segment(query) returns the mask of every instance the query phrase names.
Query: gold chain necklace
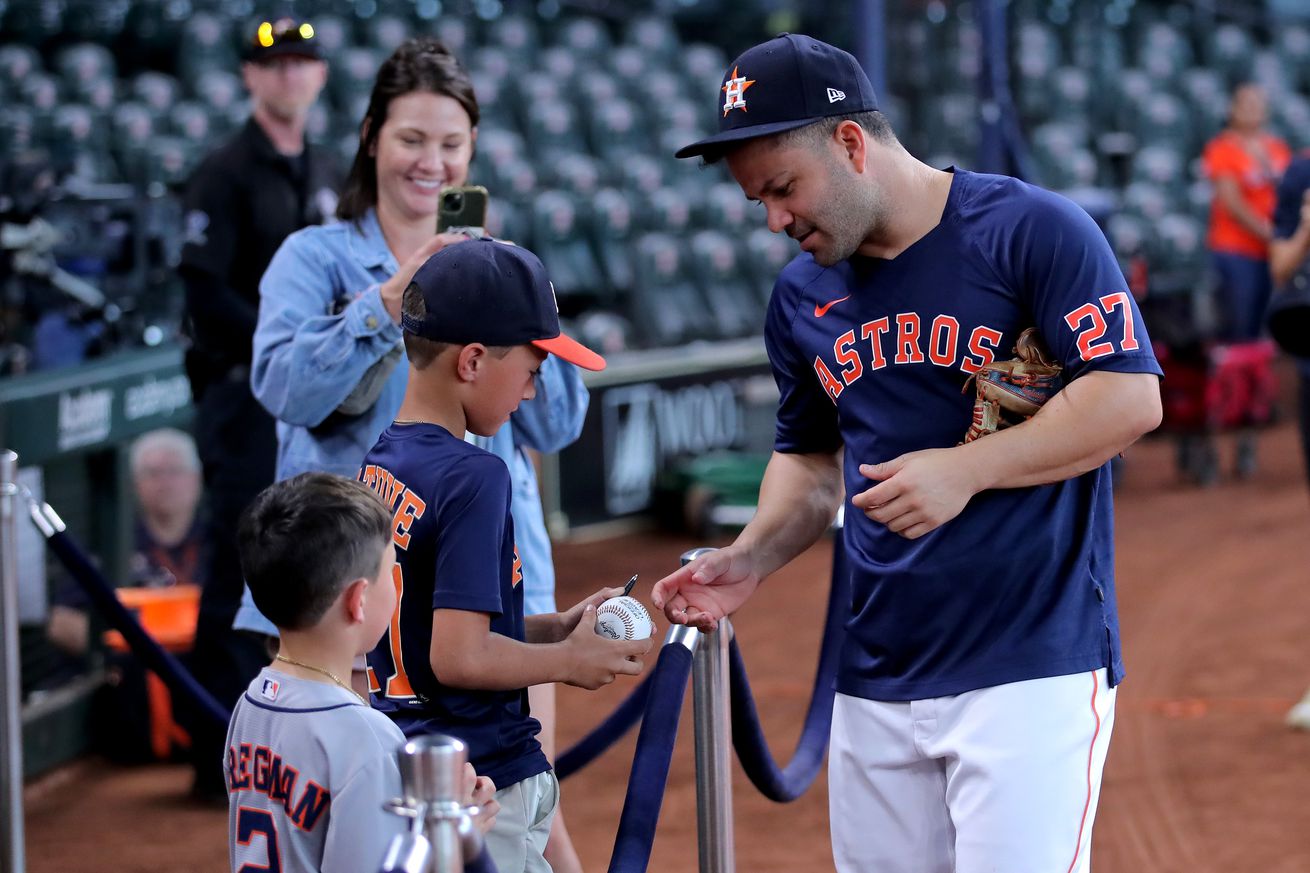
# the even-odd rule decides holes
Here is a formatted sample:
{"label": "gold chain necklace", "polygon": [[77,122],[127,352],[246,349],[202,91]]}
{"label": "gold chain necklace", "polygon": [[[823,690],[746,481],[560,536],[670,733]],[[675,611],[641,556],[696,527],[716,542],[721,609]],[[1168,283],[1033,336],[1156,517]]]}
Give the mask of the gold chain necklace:
{"label": "gold chain necklace", "polygon": [[290,664],[319,673],[326,676],[339,686],[348,691],[360,700],[365,706],[369,705],[367,700],[349,685],[343,682],[333,673],[325,669],[292,659],[279,653],[274,656],[276,660]]}

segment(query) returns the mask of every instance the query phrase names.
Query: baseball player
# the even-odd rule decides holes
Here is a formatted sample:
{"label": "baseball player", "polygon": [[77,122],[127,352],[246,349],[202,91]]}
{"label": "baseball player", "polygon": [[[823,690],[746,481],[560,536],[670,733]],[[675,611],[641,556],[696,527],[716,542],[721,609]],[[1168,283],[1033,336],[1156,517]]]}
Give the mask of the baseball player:
{"label": "baseball player", "polygon": [[[279,649],[274,664],[262,670],[236,704],[227,735],[225,766],[229,800],[230,867],[234,872],[254,870],[353,873],[378,869],[391,838],[405,827],[403,818],[385,813],[383,803],[402,794],[396,752],[405,741],[403,734],[348,684],[354,657],[370,650],[386,629],[397,601],[391,577],[395,562],[391,514],[370,490],[354,481],[327,473],[306,473],[266,488],[245,512],[237,529],[241,563],[255,602],[279,629]],[[468,800],[484,805],[478,826],[487,831],[495,817],[494,784],[485,778],[474,780],[472,767],[465,769]]]}
{"label": "baseball player", "polygon": [[[775,445],[753,519],[731,546],[707,555],[657,583],[652,600],[673,621],[709,628],[742,606],[761,581],[819,538],[845,500],[843,539],[854,588],[838,673],[830,752],[830,814],[834,856],[839,870],[918,873],[1045,873],[1088,870],[1091,829],[1123,666],[1115,606],[1110,459],[1159,422],[1159,366],[1124,278],[1098,227],[1070,201],[1010,178],[928,167],[904,151],[878,107],[869,82],[852,55],[806,36],[785,34],[748,50],[730,65],[717,98],[718,133],[677,153],[724,161],[748,199],[762,205],[770,229],[796,238],[803,252],[784,268],[771,294],[764,337],[780,393]],[[1035,326],[1063,368],[1063,386],[1028,421],[964,442],[975,412],[969,378],[1010,353],[1021,331]]]}

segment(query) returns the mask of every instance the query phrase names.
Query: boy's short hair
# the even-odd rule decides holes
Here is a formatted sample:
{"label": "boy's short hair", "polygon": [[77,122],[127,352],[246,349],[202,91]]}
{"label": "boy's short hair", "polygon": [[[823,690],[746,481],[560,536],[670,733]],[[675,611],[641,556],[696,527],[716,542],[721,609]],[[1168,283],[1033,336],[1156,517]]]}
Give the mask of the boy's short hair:
{"label": "boy's short hair", "polygon": [[[448,348],[455,347],[456,343],[438,341],[425,338],[409,331],[403,331],[403,340],[407,358],[416,370],[424,370],[443,352]],[[422,292],[418,285],[411,283],[402,295],[402,311],[403,315],[421,322],[427,317],[427,309]],[[491,346],[487,348],[494,357],[504,358],[513,348],[505,346]]]}
{"label": "boy's short hair", "polygon": [[362,483],[329,473],[308,472],[274,484],[262,491],[240,517],[237,535],[241,566],[257,608],[279,628],[299,631],[317,625],[348,583],[359,578],[374,578],[384,549],[392,540],[392,516],[376,493]]}

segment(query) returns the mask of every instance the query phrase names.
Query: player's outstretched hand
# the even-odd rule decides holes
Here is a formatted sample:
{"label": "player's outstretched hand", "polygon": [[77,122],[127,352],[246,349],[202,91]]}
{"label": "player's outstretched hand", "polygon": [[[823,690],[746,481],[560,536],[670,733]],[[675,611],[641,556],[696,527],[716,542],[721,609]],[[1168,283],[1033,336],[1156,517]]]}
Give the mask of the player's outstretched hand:
{"label": "player's outstretched hand", "polygon": [[596,606],[586,604],[572,631],[563,642],[570,652],[571,668],[565,683],[591,691],[613,682],[618,675],[639,675],[645,667],[642,658],[654,643],[653,637],[642,640],[612,640],[595,633]]}
{"label": "player's outstretched hand", "polygon": [[380,294],[384,305],[395,322],[399,323],[404,290],[408,287],[418,269],[434,254],[447,246],[465,241],[471,238],[464,234],[447,232],[435,235],[404,262],[393,276],[380,286]]}
{"label": "player's outstretched hand", "polygon": [[652,591],[652,604],[663,611],[669,622],[690,625],[704,631],[713,631],[717,626],[718,620],[735,612],[754,592],[761,580],[747,551],[734,545],[705,554],[657,582]]}
{"label": "player's outstretched hand", "polygon": [[608,599],[621,596],[624,590],[621,586],[602,589],[578,603],[566,611],[558,613],[559,631],[557,639],[561,640],[565,638],[575,630],[582,615],[587,606],[595,608]]}
{"label": "player's outstretched hand", "polygon": [[923,450],[905,454],[882,464],[860,464],[860,473],[877,484],[853,497],[850,502],[869,518],[884,525],[891,531],[909,539],[915,539],[939,527],[957,516],[981,486],[966,457],[957,448]]}
{"label": "player's outstretched hand", "polygon": [[496,787],[493,781],[488,777],[477,775],[472,765],[466,762],[463,773],[462,794],[465,804],[479,807],[479,813],[474,820],[475,826],[484,834],[489,833],[501,808],[495,799]]}

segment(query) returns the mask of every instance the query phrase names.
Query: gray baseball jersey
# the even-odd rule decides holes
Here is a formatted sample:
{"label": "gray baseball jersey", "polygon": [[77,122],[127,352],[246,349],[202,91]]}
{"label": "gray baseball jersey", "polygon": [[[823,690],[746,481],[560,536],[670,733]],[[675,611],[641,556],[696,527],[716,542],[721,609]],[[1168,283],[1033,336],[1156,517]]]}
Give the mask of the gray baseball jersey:
{"label": "gray baseball jersey", "polygon": [[225,767],[229,793],[229,846],[232,871],[266,870],[272,873],[353,873],[378,869],[390,839],[402,830],[405,821],[382,810],[383,801],[399,796],[401,788],[395,753],[406,739],[386,716],[361,703],[353,693],[334,685],[306,680],[265,667],[235,706],[228,733]]}

